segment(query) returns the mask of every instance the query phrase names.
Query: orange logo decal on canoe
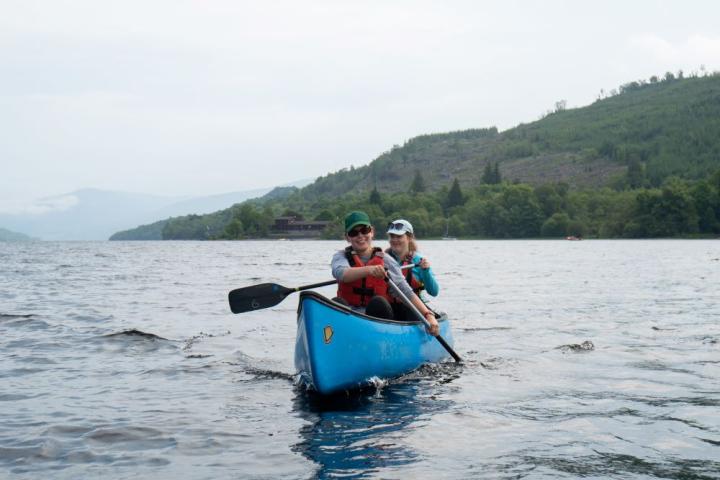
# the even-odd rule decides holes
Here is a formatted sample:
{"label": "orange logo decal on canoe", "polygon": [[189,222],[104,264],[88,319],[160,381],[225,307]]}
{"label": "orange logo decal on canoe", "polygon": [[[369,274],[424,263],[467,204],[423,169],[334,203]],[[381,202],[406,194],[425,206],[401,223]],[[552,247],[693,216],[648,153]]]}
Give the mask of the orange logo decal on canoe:
{"label": "orange logo decal on canoe", "polygon": [[331,326],[326,326],[324,329],[324,340],[326,344],[330,343],[334,332]]}

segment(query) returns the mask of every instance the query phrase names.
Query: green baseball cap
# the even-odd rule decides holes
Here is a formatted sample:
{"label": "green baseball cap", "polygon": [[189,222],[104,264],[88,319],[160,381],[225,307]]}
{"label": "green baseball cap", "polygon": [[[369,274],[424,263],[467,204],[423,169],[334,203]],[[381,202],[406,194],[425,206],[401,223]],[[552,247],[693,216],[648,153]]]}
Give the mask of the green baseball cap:
{"label": "green baseball cap", "polygon": [[371,226],[370,218],[365,212],[359,211],[354,211],[345,216],[345,233],[349,232],[355,227],[359,225],[364,225]]}

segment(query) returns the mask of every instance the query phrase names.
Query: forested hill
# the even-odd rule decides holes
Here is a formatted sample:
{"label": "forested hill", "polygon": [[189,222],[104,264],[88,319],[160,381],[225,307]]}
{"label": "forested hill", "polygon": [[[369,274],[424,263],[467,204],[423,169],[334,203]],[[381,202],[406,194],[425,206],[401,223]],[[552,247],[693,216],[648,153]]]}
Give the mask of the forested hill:
{"label": "forested hill", "polygon": [[367,166],[339,171],[320,178],[301,192],[306,199],[339,195],[349,191],[370,191],[375,184],[380,192],[407,191],[416,171],[421,171],[428,189],[436,190],[458,178],[462,187],[480,184],[486,165],[497,162],[503,179],[536,185],[562,181],[573,187],[615,186],[630,166],[642,166],[648,185],[659,186],[666,177],[673,175],[693,179],[701,178],[720,166],[720,75],[686,78],[668,74],[662,80],[654,77],[647,81],[630,82],[586,107],[565,110],[563,102],[558,102],[555,111],[536,121],[501,132],[491,128],[418,136],[384,153]]}
{"label": "forested hill", "polygon": [[291,214],[308,219],[333,221],[325,236],[333,239],[341,235],[341,217],[350,209],[366,209],[379,226],[398,215],[411,220],[421,237],[450,235],[498,238],[548,237],[579,234],[606,237],[648,237],[688,235],[714,235],[720,232],[720,74],[686,78],[668,73],[665,77],[627,83],[583,108],[566,109],[562,100],[540,120],[500,132],[495,127],[419,136],[397,145],[364,167],[346,169],[323,176],[304,188],[284,191],[206,215],[175,218],[122,233],[121,239],[159,238],[172,239],[254,238],[267,236],[275,216]]}
{"label": "forested hill", "polygon": [[21,242],[33,240],[32,238],[24,234],[12,231],[4,228],[0,228],[0,242]]}

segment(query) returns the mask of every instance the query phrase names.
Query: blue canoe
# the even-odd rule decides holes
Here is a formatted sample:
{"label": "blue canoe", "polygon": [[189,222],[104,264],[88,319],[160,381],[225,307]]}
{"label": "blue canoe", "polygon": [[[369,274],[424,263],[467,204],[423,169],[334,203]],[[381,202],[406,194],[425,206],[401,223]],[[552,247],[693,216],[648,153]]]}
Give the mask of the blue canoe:
{"label": "blue canoe", "polygon": [[[295,355],[295,365],[302,383],[321,394],[330,394],[338,391],[355,389],[367,385],[374,376],[384,379],[398,376],[411,371],[426,363],[439,362],[450,355],[435,338],[428,334],[421,321],[402,321],[377,318],[353,311],[348,307],[337,303],[315,292],[309,291],[300,294]],[[453,344],[452,333],[445,314],[438,318],[441,334],[449,345]]]}

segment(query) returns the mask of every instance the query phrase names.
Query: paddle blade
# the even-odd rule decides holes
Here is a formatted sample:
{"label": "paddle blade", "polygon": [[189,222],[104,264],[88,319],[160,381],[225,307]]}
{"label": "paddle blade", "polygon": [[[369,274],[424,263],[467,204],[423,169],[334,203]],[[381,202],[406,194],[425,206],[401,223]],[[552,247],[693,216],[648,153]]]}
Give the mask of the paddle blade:
{"label": "paddle blade", "polygon": [[229,300],[230,308],[233,313],[240,313],[267,308],[279,304],[289,294],[295,290],[273,283],[265,283],[261,284],[237,289],[231,291],[228,296]]}

